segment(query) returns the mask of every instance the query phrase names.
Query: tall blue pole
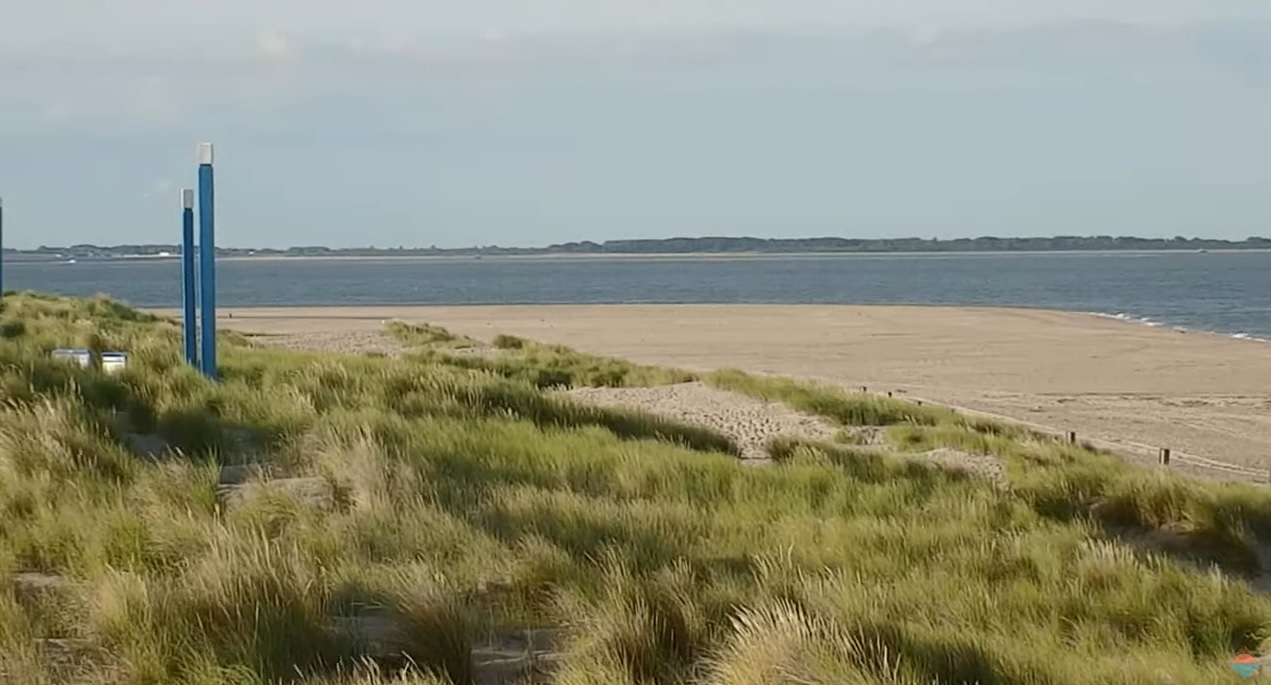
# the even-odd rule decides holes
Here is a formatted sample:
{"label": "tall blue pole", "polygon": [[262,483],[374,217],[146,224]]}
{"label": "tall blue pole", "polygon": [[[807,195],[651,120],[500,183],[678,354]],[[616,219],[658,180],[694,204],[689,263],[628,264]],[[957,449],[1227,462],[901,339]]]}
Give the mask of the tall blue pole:
{"label": "tall blue pole", "polygon": [[195,265],[194,193],[193,189],[183,189],[181,193],[182,201],[182,280],[183,302],[183,328],[185,357],[188,364],[198,367],[198,341],[196,305],[197,289]]}
{"label": "tall blue pole", "polygon": [[204,143],[199,146],[198,190],[199,198],[199,249],[200,261],[199,286],[201,305],[201,368],[204,375],[210,378],[217,378],[216,333],[217,327],[216,304],[215,258],[214,184],[213,165],[213,149],[211,143]]}

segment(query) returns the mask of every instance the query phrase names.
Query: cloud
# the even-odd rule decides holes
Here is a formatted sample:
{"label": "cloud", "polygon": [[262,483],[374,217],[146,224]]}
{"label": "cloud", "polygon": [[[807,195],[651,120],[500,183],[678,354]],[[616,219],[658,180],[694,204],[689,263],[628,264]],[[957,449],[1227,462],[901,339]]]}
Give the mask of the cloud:
{"label": "cloud", "polygon": [[351,31],[339,39],[319,40],[284,24],[259,24],[239,32],[240,41],[223,51],[161,60],[132,56],[63,56],[46,59],[0,57],[0,74],[11,75],[0,98],[0,136],[32,131],[161,133],[224,128],[270,130],[302,120],[326,121],[332,106],[368,116],[383,108],[385,118],[426,121],[439,102],[464,91],[499,93],[505,77],[526,78],[525,84],[559,76],[617,82],[636,74],[641,84],[677,83],[687,68],[750,70],[756,83],[780,73],[819,88],[884,86],[890,90],[965,90],[1097,82],[1135,85],[1224,81],[1227,86],[1264,92],[1271,69],[1271,24],[1215,24],[1169,30],[1110,24],[1075,24],[1028,30],[967,31],[932,25],[907,31],[865,32],[855,35],[725,31],[594,32],[569,35],[529,35],[492,22],[485,34],[422,41]]}
{"label": "cloud", "polygon": [[123,105],[125,115],[135,120],[147,123],[169,123],[181,116],[183,109],[180,102],[181,95],[176,91],[177,86],[169,79],[158,76],[149,76],[141,79],[127,96],[128,100]]}
{"label": "cloud", "polygon": [[930,25],[926,26],[918,26],[914,28],[907,33],[910,44],[917,49],[922,49],[934,47],[938,44],[945,35],[945,31],[939,27]]}
{"label": "cloud", "polygon": [[46,122],[53,123],[61,123],[70,121],[74,119],[76,114],[74,108],[64,103],[58,102],[45,104],[42,111],[43,118]]}
{"label": "cloud", "polygon": [[283,63],[293,61],[297,56],[297,49],[289,37],[276,30],[266,30],[256,35],[256,56],[263,61],[274,63]]}
{"label": "cloud", "polygon": [[176,194],[176,183],[170,179],[165,178],[161,178],[155,180],[148,184],[142,194],[144,198],[160,198]]}

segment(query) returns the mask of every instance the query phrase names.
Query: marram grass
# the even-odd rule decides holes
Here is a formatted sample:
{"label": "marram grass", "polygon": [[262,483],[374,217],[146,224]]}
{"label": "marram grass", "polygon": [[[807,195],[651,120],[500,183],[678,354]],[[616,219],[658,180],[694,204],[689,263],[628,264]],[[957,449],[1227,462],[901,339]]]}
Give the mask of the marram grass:
{"label": "marram grass", "polygon": [[[1021,430],[798,382],[721,372],[704,380],[852,424],[888,425],[897,452],[947,446],[996,455],[1007,465],[1004,485],[839,445],[782,443],[771,468],[741,468],[721,435],[637,414],[584,408],[541,394],[539,386],[581,384],[640,385],[693,377],[510,338],[499,339],[498,354],[461,356],[466,341],[434,328],[396,329],[423,349],[405,360],[259,350],[234,335],[222,340],[223,381],[210,384],[180,362],[178,327],[104,299],[84,301],[20,294],[6,297],[0,320],[0,683],[417,685],[465,682],[475,674],[470,649],[487,635],[514,628],[560,628],[565,635],[552,682],[564,685],[675,683],[714,685],[1233,683],[1227,661],[1240,649],[1259,651],[1271,632],[1271,605],[1239,576],[1254,569],[1271,528],[1271,496],[1251,487],[1198,483],[1125,466],[1106,455],[1056,444]],[[330,484],[333,500],[323,507],[260,482],[260,495],[232,508],[216,493],[223,465],[262,464],[254,480],[308,477]],[[374,663],[334,623],[367,607],[392,615],[409,636],[401,664]],[[53,363],[47,351],[66,344],[131,351],[130,370],[114,377]],[[138,436],[160,436],[176,452],[149,458],[138,453]],[[61,579],[62,583],[36,592],[18,576]],[[1165,530],[1175,547],[1140,544]]]}

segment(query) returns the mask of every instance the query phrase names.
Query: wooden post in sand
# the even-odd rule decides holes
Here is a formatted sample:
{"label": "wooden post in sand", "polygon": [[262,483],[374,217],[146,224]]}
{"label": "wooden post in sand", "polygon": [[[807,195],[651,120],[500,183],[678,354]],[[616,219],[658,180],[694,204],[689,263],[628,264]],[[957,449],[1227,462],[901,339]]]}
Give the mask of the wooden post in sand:
{"label": "wooden post in sand", "polygon": [[1077,433],[1074,431],[1069,431],[1067,434],[1067,442],[1072,445],[1076,445],[1078,441],[1077,438]]}
{"label": "wooden post in sand", "polygon": [[867,386],[861,386],[860,392],[865,393],[869,390],[867,390]]}
{"label": "wooden post in sand", "polygon": [[1159,454],[1160,464],[1166,466],[1170,465],[1171,456],[1171,452],[1170,448],[1161,448]]}
{"label": "wooden post in sand", "polygon": [[892,391],[887,391],[887,397],[892,399],[893,395]]}

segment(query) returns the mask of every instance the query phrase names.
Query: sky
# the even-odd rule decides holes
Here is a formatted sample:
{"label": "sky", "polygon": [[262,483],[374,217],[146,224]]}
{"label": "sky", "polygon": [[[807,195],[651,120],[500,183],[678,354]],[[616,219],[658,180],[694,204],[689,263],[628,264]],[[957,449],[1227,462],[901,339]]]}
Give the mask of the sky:
{"label": "sky", "polygon": [[180,188],[194,183],[197,143],[216,143],[219,245],[236,247],[541,245],[571,241],[706,235],[896,237],[1088,234],[1238,238],[1271,233],[1271,3],[1240,0],[927,0],[534,0],[0,0],[0,196],[5,201],[5,246],[177,242]]}

